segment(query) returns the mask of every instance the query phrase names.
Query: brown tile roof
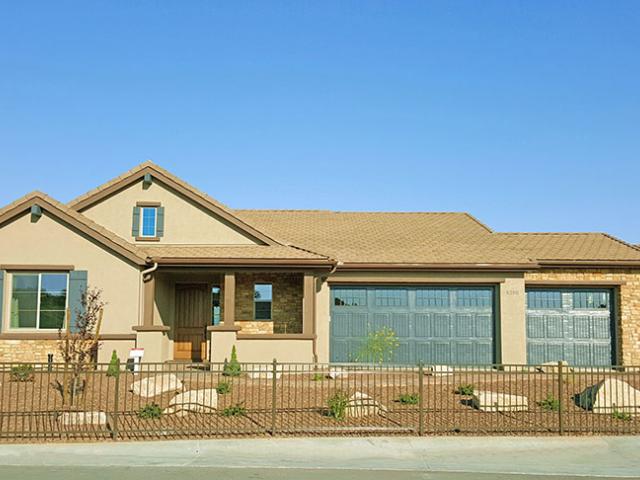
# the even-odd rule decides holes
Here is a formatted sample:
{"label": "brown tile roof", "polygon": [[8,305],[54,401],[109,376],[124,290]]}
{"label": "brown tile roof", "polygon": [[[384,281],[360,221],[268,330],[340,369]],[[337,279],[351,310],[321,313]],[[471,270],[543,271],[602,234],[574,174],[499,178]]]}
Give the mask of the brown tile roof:
{"label": "brown tile roof", "polygon": [[500,233],[496,235],[511,245],[512,248],[519,250],[541,262],[557,261],[589,262],[630,261],[640,261],[640,251],[622,241],[604,233],[532,233]]}
{"label": "brown tile roof", "polygon": [[292,244],[326,254],[344,263],[437,264],[524,264],[538,262],[593,263],[640,262],[640,252],[629,245],[608,235],[599,233],[495,233],[466,213],[389,213],[310,211],[237,210],[238,215],[265,231]]}
{"label": "brown tile roof", "polygon": [[532,264],[531,260],[521,251],[512,249],[493,235],[489,229],[466,213],[385,213],[351,212],[235,210],[237,214],[262,230],[288,243],[330,256],[344,263],[373,264],[504,264]]}
{"label": "brown tile roof", "polygon": [[0,224],[5,222],[14,217],[27,211],[34,204],[39,206],[43,210],[81,230],[102,244],[114,250],[140,265],[145,264],[146,254],[136,246],[126,241],[114,233],[93,221],[64,204],[41,192],[35,191],[22,197],[0,209]]}
{"label": "brown tile roof", "polygon": [[328,257],[319,255],[297,248],[281,245],[272,246],[250,245],[165,245],[161,246],[150,246],[144,248],[148,256],[154,259],[168,259],[172,258],[181,259],[204,259],[209,258],[232,259],[311,260],[316,260],[329,261]]}

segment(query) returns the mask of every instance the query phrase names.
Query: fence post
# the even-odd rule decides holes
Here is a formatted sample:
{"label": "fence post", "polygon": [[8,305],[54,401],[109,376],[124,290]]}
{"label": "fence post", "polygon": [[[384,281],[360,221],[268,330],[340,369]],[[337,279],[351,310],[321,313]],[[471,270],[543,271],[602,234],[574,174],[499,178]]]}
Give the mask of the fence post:
{"label": "fence post", "polygon": [[113,411],[111,417],[111,435],[113,440],[118,440],[118,407],[119,401],[120,379],[121,372],[118,369],[118,373],[115,378],[114,398]]}
{"label": "fence post", "polygon": [[419,363],[419,367],[418,371],[419,377],[418,381],[419,391],[418,395],[419,397],[419,417],[418,432],[419,436],[424,436],[424,369],[422,363]]}
{"label": "fence post", "polygon": [[564,433],[562,400],[563,396],[562,394],[563,386],[563,362],[558,360],[558,432],[561,437]]}
{"label": "fence post", "polygon": [[277,361],[274,357],[272,365],[272,386],[271,425],[271,432],[270,432],[272,436],[276,434],[276,411],[277,389]]}

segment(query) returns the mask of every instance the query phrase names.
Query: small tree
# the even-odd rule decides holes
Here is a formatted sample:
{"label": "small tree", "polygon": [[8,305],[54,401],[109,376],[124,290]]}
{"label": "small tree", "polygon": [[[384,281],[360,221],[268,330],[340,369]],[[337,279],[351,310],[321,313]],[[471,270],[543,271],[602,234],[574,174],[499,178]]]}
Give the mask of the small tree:
{"label": "small tree", "polygon": [[235,344],[232,348],[230,361],[225,360],[222,375],[227,376],[233,377],[240,376],[241,372],[241,366],[237,358],[237,354]]}
{"label": "small tree", "polygon": [[[66,403],[68,394],[72,406],[76,395],[83,391],[86,382],[82,377],[92,363],[94,355],[98,345],[98,339],[103,317],[105,303],[102,299],[102,291],[94,288],[84,291],[81,298],[82,310],[75,312],[75,329],[71,329],[71,312],[67,308],[66,323],[66,331],[58,330],[59,343],[58,347],[65,366],[65,371],[62,384],[57,381],[57,386],[63,397],[63,402]],[[70,369],[70,379],[66,378],[68,369]]]}
{"label": "small tree", "polygon": [[400,344],[399,343],[396,332],[392,329],[388,327],[383,327],[380,329],[369,333],[363,345],[356,355],[356,360],[360,362],[371,362],[381,363],[392,360],[395,353]]}
{"label": "small tree", "polygon": [[106,374],[109,378],[110,377],[118,378],[120,374],[120,360],[117,355],[116,350],[113,350],[112,355]]}

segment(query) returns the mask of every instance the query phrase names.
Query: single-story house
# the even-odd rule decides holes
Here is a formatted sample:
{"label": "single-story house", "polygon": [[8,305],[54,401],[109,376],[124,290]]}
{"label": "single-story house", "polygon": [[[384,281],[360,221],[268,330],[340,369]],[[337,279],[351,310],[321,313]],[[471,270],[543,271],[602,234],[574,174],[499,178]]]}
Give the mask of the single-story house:
{"label": "single-story house", "polygon": [[58,330],[65,327],[65,308],[77,311],[86,285],[101,289],[107,305],[100,335],[99,361],[107,361],[114,349],[125,359],[132,347],[144,348],[144,361],[224,361],[235,344],[240,361],[345,362],[357,360],[365,338],[387,326],[397,335],[394,363],[450,364],[533,363],[562,360],[581,365],[640,364],[640,249],[603,233],[497,233],[467,213],[420,213],[248,210],[235,210],[222,204],[151,162],[146,162],[65,205],[37,191],[0,209],[0,361],[45,361],[51,353],[58,359]]}

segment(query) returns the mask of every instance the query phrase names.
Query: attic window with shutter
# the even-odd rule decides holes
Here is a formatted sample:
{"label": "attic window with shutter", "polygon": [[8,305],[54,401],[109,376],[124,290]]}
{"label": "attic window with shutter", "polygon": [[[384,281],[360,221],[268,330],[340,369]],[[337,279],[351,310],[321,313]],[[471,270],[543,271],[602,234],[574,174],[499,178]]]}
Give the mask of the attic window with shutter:
{"label": "attic window with shutter", "polygon": [[144,203],[140,202],[133,208],[132,236],[138,241],[149,241],[158,240],[164,235],[164,208],[158,203]]}

